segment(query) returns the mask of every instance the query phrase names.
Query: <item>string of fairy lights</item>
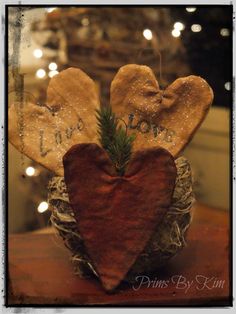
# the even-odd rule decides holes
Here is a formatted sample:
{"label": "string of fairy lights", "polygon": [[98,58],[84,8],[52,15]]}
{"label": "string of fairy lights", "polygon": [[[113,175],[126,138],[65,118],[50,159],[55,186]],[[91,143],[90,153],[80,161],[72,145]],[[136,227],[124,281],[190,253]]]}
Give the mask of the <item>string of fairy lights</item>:
{"label": "string of fairy lights", "polygon": [[[48,77],[51,78],[59,73],[58,66],[56,62],[50,62],[46,67],[37,69],[35,75],[37,79],[44,79]],[[173,28],[171,31],[171,35],[176,39],[180,38],[183,32],[187,30],[187,26],[181,21],[177,21],[173,24]],[[190,27],[189,25],[188,28],[192,32],[197,34],[205,30],[202,25],[197,23],[193,23]],[[28,166],[25,170],[26,175],[30,177],[37,176],[39,175],[39,170],[32,166]],[[43,213],[48,210],[48,205],[47,201],[43,200],[38,204],[37,210],[39,213]],[[144,38],[150,42],[153,38],[153,33],[151,29],[145,28],[142,33]],[[41,59],[44,55],[44,51],[40,48],[36,48],[33,52],[33,56],[38,59]],[[230,29],[223,27],[218,30],[220,36],[225,37],[230,36]],[[186,13],[193,14],[197,11],[197,7],[185,7]],[[87,27],[90,23],[89,18],[85,17],[81,21],[81,26]],[[231,82],[227,81],[224,85],[225,90],[230,91],[231,89]],[[45,9],[49,14],[58,8],[55,7],[50,7]]]}
{"label": "string of fairy lights", "polygon": [[[25,170],[25,174],[29,177],[36,177],[40,175],[40,170],[36,167],[32,166],[28,166]],[[38,205],[37,208],[38,213],[43,213],[47,210],[49,206],[47,202],[48,201],[42,200],[41,200]]]}

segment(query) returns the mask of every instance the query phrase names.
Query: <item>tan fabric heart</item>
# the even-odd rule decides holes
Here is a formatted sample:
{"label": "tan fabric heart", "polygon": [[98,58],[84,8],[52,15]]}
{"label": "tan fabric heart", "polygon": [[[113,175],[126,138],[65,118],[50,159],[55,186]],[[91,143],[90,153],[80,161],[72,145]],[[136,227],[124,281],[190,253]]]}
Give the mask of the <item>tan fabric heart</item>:
{"label": "tan fabric heart", "polygon": [[[24,102],[22,108],[19,103],[13,103],[9,109],[9,140],[17,149],[32,159],[59,175],[64,175],[62,160],[63,155],[75,144],[86,142],[97,142],[97,134],[95,110],[99,108],[99,99],[95,84],[84,72],[76,68],[68,68],[51,79],[47,91],[47,99],[46,106],[40,106],[34,103]],[[21,130],[20,121],[23,126]]]}
{"label": "tan fabric heart", "polygon": [[156,146],[160,146],[168,150],[173,156],[177,156],[188,143],[204,119],[213,100],[213,91],[203,78],[196,76],[190,76],[178,79],[169,86],[165,90],[161,90],[157,81],[152,71],[149,67],[132,64],[121,67],[113,80],[111,86],[111,105],[115,113],[127,123],[129,132],[136,134],[136,139],[134,143],[134,149],[137,150]]}

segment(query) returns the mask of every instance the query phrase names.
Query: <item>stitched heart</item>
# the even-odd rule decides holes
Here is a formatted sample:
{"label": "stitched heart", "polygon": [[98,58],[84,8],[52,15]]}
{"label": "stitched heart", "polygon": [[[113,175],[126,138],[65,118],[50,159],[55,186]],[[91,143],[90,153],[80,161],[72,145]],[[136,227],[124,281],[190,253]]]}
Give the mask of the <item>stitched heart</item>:
{"label": "stitched heart", "polygon": [[89,256],[96,270],[105,289],[112,290],[120,283],[139,255],[144,249],[148,241],[169,208],[176,178],[176,169],[173,157],[165,149],[159,148],[136,152],[131,160],[123,177],[118,177],[106,152],[96,144],[80,144],[72,147],[65,155],[63,159],[65,177],[70,203],[73,209],[80,233],[82,237]]}
{"label": "stitched heart", "polygon": [[213,100],[213,94],[212,90],[205,80],[200,77],[191,75],[187,77],[177,79],[168,87],[162,91],[152,71],[149,67],[132,64],[124,66],[119,70],[111,84],[111,97],[110,102],[114,112],[127,123],[129,132],[136,134],[136,140],[133,146],[135,150],[156,146],[160,146],[168,150],[173,156],[177,156],[183,149],[191,139],[205,117]]}
{"label": "stitched heart", "polygon": [[[95,110],[99,108],[99,99],[94,82],[84,72],[79,69],[73,68],[68,68],[51,79],[47,91],[47,102],[46,106],[40,106],[34,103],[25,101],[21,110],[20,103],[13,103],[9,109],[9,140],[15,147],[23,153],[59,175],[63,175],[62,157],[70,147],[77,143],[88,142],[97,142],[96,123]],[[19,126],[19,117],[22,117],[23,126],[22,141]]]}

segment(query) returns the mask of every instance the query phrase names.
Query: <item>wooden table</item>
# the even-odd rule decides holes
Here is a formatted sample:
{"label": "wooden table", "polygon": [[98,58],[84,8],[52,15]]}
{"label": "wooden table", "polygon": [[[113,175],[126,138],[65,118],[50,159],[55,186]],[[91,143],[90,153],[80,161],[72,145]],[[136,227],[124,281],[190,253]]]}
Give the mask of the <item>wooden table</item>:
{"label": "wooden table", "polygon": [[[230,253],[229,212],[210,208],[202,205],[196,204],[194,211],[194,218],[188,234],[188,245],[163,268],[158,271],[151,278],[143,277],[143,284],[139,289],[141,277],[134,286],[122,284],[116,294],[106,294],[97,279],[83,279],[73,274],[73,269],[70,259],[70,253],[64,246],[61,240],[54,233],[38,234],[34,233],[9,235],[8,252],[9,266],[8,305],[23,305],[30,304],[39,305],[43,304],[52,305],[127,305],[186,305],[231,305]],[[152,285],[149,280],[153,280]]]}

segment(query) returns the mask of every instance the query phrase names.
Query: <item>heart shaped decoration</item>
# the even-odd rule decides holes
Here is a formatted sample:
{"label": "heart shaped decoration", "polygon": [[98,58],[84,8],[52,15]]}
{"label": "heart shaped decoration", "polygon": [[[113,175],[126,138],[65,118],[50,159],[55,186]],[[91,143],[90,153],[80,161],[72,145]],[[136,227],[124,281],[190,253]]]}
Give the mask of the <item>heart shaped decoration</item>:
{"label": "heart shaped decoration", "polygon": [[162,91],[152,71],[149,67],[132,64],[121,67],[112,82],[111,87],[111,96],[110,103],[115,114],[126,122],[129,132],[136,134],[136,140],[134,144],[134,149],[140,149],[160,146],[168,150],[173,156],[177,156],[183,149],[191,139],[205,117],[213,100],[213,94],[212,90],[205,80],[200,77],[191,75],[187,77],[177,79],[168,87]]}
{"label": "heart shaped decoration", "polygon": [[[95,84],[84,72],[76,68],[68,68],[51,79],[47,91],[47,105],[41,106],[25,101],[22,106],[19,102],[12,104],[9,109],[9,140],[18,150],[57,174],[63,176],[64,172],[62,161],[63,156],[69,148],[75,144],[86,142],[97,142],[96,121],[95,110],[99,108],[99,99]],[[20,120],[23,125],[22,130],[20,130]]]}
{"label": "heart shaped decoration", "polygon": [[117,287],[144,248],[169,208],[175,184],[176,174],[176,169],[173,157],[165,149],[159,148],[136,152],[128,165],[125,175],[121,177],[117,175],[112,163],[104,150],[95,144],[80,144],[72,147],[65,155],[63,159],[65,177],[70,203],[73,209],[80,233],[82,237],[89,256],[96,270],[105,289],[110,291]]}

